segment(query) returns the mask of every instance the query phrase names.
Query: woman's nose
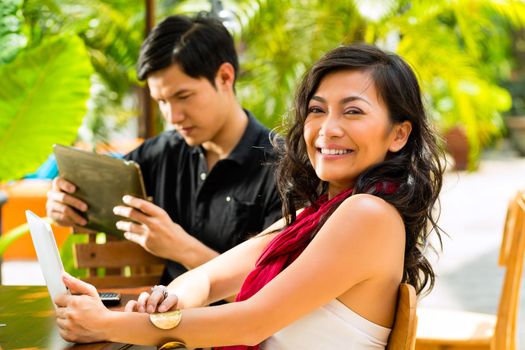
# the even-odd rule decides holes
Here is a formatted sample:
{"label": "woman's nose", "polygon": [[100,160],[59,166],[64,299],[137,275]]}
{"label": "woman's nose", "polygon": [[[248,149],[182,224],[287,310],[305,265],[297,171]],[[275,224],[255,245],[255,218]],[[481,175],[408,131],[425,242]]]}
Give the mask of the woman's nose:
{"label": "woman's nose", "polygon": [[339,137],[343,135],[343,130],[340,123],[341,122],[340,117],[333,113],[329,113],[324,119],[322,124],[320,130],[319,134],[326,137]]}

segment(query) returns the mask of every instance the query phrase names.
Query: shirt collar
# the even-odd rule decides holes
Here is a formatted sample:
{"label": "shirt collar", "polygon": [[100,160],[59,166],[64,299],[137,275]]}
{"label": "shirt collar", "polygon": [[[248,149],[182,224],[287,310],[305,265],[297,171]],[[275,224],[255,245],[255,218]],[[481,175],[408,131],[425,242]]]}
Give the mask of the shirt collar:
{"label": "shirt collar", "polygon": [[[225,160],[230,160],[242,164],[248,162],[253,155],[252,155],[251,151],[256,148],[269,148],[269,141],[267,146],[259,145],[258,139],[261,132],[265,130],[265,128],[253,115],[249,110],[243,109],[248,118],[248,123],[241,138]],[[193,154],[205,154],[205,150],[202,149],[202,145],[197,147],[193,147]]]}
{"label": "shirt collar", "polygon": [[263,149],[269,147],[269,142],[265,145],[259,141],[261,133],[266,134],[264,133],[265,129],[253,115],[252,113],[247,110],[244,110],[248,118],[248,124],[241,138],[237,144],[228,156],[227,159],[233,160],[240,164],[248,162],[253,156],[252,151],[255,149]]}

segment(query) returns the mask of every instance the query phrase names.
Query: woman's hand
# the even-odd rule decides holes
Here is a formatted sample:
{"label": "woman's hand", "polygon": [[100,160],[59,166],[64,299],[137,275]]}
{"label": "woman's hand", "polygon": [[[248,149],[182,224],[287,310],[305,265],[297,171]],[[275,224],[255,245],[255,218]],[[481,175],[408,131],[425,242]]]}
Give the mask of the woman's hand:
{"label": "woman's hand", "polygon": [[56,315],[60,334],[65,340],[80,343],[87,343],[107,340],[106,332],[110,331],[107,326],[105,321],[109,318],[111,311],[106,308],[102,303],[95,287],[71,276],[65,272],[62,277],[66,287],[70,290],[71,294],[63,294],[55,298],[54,302],[57,306]]}
{"label": "woman's hand", "polygon": [[160,285],[152,287],[151,293],[143,292],[141,293],[136,301],[132,300],[127,303],[125,307],[125,312],[132,312],[134,311],[144,313],[165,312],[176,309],[178,302],[178,297],[174,294],[169,294],[167,287]]}

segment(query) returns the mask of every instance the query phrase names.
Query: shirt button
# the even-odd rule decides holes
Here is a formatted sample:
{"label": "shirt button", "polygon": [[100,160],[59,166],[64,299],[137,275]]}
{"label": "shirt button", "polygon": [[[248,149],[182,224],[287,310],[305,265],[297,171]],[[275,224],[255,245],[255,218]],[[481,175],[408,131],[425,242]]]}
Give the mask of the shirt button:
{"label": "shirt button", "polygon": [[200,178],[203,182],[206,178],[206,172],[205,174],[204,172],[200,174]]}
{"label": "shirt button", "polygon": [[231,197],[229,196],[226,197],[226,202],[230,202],[231,201]]}

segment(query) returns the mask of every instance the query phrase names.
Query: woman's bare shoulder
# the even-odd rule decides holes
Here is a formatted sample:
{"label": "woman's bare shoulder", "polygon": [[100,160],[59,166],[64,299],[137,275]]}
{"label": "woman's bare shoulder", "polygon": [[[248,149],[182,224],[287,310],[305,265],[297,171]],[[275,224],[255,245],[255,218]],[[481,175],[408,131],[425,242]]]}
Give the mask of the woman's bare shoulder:
{"label": "woman's bare shoulder", "polygon": [[361,218],[368,218],[372,219],[377,218],[381,218],[384,220],[392,220],[401,223],[403,222],[400,214],[394,206],[383,199],[374,195],[362,193],[354,195],[346,198],[336,211],[350,212],[354,214],[358,214]]}
{"label": "woman's bare shoulder", "polygon": [[334,235],[340,235],[344,237],[352,238],[349,244],[354,244],[356,239],[371,242],[377,247],[377,242],[383,242],[385,247],[392,243],[404,248],[405,232],[405,226],[402,217],[395,207],[381,198],[368,194],[358,194],[345,199],[326,222],[327,228]]}

